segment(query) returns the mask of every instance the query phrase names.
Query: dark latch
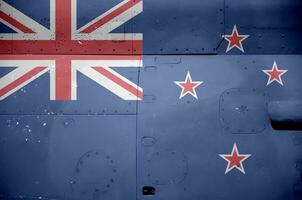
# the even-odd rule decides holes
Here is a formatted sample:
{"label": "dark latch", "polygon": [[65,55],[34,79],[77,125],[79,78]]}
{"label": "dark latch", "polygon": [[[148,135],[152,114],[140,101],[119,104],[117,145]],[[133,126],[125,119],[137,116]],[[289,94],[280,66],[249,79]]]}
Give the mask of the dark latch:
{"label": "dark latch", "polygon": [[145,195],[155,195],[155,188],[151,186],[144,186],[142,190],[144,196]]}

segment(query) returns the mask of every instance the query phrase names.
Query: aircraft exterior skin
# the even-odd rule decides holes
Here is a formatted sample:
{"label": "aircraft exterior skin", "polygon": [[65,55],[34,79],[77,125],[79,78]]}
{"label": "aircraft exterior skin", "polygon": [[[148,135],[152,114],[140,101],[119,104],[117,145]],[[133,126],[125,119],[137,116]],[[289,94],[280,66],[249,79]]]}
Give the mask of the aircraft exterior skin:
{"label": "aircraft exterior skin", "polygon": [[302,64],[302,2],[298,0],[258,0],[250,1],[228,0],[76,0],[0,0],[0,199],[85,200],[168,200],[193,200],[197,199],[216,200],[302,200],[302,91],[301,86]]}

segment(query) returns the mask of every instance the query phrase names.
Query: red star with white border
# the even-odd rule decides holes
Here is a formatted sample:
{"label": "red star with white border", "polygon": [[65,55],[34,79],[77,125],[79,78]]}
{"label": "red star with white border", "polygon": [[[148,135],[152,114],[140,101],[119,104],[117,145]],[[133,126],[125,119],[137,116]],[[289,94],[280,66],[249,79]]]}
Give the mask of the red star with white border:
{"label": "red star with white border", "polygon": [[279,70],[277,65],[276,62],[275,60],[271,70],[262,70],[263,72],[269,76],[268,83],[267,81],[267,86],[271,84],[271,83],[275,81],[279,83],[279,84],[283,86],[283,84],[281,76],[285,74],[288,70],[281,70],[281,69]]}
{"label": "red star with white border", "polygon": [[237,169],[244,174],[245,174],[245,171],[243,165],[243,161],[244,161],[252,155],[250,154],[240,154],[237,147],[236,143],[235,142],[231,154],[219,154],[219,156],[228,162],[228,164],[226,168],[225,173],[226,174],[231,171],[231,170],[235,168]]}
{"label": "red star with white border", "polygon": [[228,41],[228,45],[226,50],[226,54],[228,52],[235,47],[241,51],[244,52],[244,48],[243,47],[242,42],[250,36],[248,35],[240,35],[238,32],[236,25],[234,25],[232,32],[232,34],[230,35],[224,35],[223,38]]}
{"label": "red star with white border", "polygon": [[179,100],[188,94],[192,95],[194,98],[198,99],[198,97],[195,89],[204,82],[202,81],[192,81],[192,79],[189,71],[188,71],[186,76],[185,81],[174,81],[174,83],[178,85],[178,86],[182,88],[181,95],[180,93]]}

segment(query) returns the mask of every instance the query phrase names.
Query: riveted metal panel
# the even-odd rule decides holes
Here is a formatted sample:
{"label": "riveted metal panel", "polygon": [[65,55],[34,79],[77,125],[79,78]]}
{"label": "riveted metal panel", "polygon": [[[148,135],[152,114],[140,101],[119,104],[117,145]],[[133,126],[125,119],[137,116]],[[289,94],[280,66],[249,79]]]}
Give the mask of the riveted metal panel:
{"label": "riveted metal panel", "polygon": [[[301,157],[301,138],[288,131],[279,132],[272,129],[264,115],[268,114],[264,107],[255,113],[256,107],[252,107],[253,114],[251,117],[265,120],[258,122],[267,126],[263,131],[257,134],[232,134],[224,129],[221,123],[219,103],[222,94],[232,88],[245,88],[242,96],[247,96],[251,99],[244,99],[239,96],[229,103],[243,102],[243,104],[252,103],[265,103],[260,94],[265,93],[271,100],[291,98],[302,99],[299,85],[301,73],[298,63],[302,60],[301,56],[188,56],[171,56],[168,60],[181,60],[181,62],[169,62],[157,63],[158,56],[144,56],[144,70],[140,70],[140,86],[144,88],[145,100],[140,102],[138,106],[138,161],[137,165],[139,198],[144,199],[230,199],[234,197],[251,200],[256,199],[286,199],[294,200],[293,183],[300,178],[294,167],[297,158]],[[237,170],[233,170],[225,175],[227,163],[218,154],[229,154],[235,142],[241,154],[251,154],[251,157],[244,162],[245,174]],[[196,88],[198,99],[188,95],[179,100],[181,89],[173,81],[184,81],[189,70],[193,81],[204,81],[204,83]],[[280,86],[277,82],[267,86],[268,77],[262,70],[271,68],[274,60],[276,60],[281,69],[288,69],[287,74],[282,77],[284,85]],[[160,156],[162,151],[167,154],[174,152],[178,155],[183,155],[187,161],[187,173],[183,171],[181,159],[176,162],[168,156]],[[141,189],[145,186],[154,186],[156,195],[150,196],[141,196]],[[239,122],[230,122],[235,126],[242,126],[249,128],[249,124],[245,126]],[[280,159],[284,161],[285,165],[280,165]],[[171,171],[164,173],[170,167]],[[152,160],[156,160],[156,167]],[[254,95],[253,88],[257,89]],[[173,162],[167,162],[170,158]]]}
{"label": "riveted metal panel", "polygon": [[166,185],[178,183],[184,180],[188,172],[188,165],[186,157],[181,153],[169,150],[161,150],[149,155],[148,156],[144,163],[144,174],[148,177],[150,182],[154,185]]}
{"label": "riveted metal panel", "polygon": [[223,0],[202,1],[198,0],[183,1],[181,0],[167,0],[163,1],[159,0],[155,0],[151,1],[144,1],[144,10],[141,16],[133,20],[134,25],[133,26],[134,32],[144,32],[144,54],[214,54],[221,40],[221,36],[224,30],[224,20],[223,15],[224,13]]}
{"label": "riveted metal panel", "polygon": [[[76,88],[76,100],[51,100],[51,81],[50,70],[44,74],[7,97],[0,101],[0,114],[17,114],[22,115],[35,114],[46,115],[69,114],[91,115],[116,114],[136,114],[136,100],[125,100],[115,94],[93,80],[80,72],[77,72],[76,77],[77,84],[71,86]],[[112,67],[111,69],[135,84],[138,83],[138,67]],[[2,73],[4,71],[8,73],[5,69],[1,69]],[[57,66],[62,67],[59,63]],[[65,58],[63,56],[59,58]],[[13,68],[13,66],[7,66]]]}
{"label": "riveted metal panel", "polygon": [[[120,34],[120,38],[115,35],[108,35],[97,30],[90,30],[86,33],[84,27],[98,27],[97,20],[93,21],[103,14],[107,16],[115,10],[108,11],[116,6],[121,7],[121,1],[112,0],[108,1],[89,0],[89,2],[82,0],[31,0],[27,1],[11,0],[6,0],[2,3],[13,7],[11,17],[15,19],[16,15],[23,14],[27,16],[29,20],[25,22],[19,20],[20,23],[31,30],[31,33],[21,35],[11,34],[12,38],[1,39],[1,46],[0,53],[8,54],[12,52],[16,54],[87,54],[142,54],[142,39],[135,38],[139,33],[135,34],[131,34],[133,30],[132,18],[139,16],[140,12],[138,8],[134,8],[138,1],[128,1],[129,7],[127,15],[130,16],[130,20],[125,16],[119,19],[115,18],[107,22],[108,26],[104,29],[111,29],[118,24],[122,24],[108,33]],[[39,26],[44,32],[40,31],[39,34],[34,34],[38,31],[32,29]]]}
{"label": "riveted metal panel", "polygon": [[[135,116],[44,116],[38,115],[26,116],[13,115],[9,116],[0,116],[0,143],[1,165],[0,169],[1,178],[0,183],[1,199],[13,199],[23,197],[23,199],[91,199],[135,199],[136,192],[135,185],[135,176],[136,172],[135,159]],[[118,126],[114,125],[118,122]]]}
{"label": "riveted metal panel", "polygon": [[[245,53],[252,54],[301,54],[302,50],[301,45],[302,41],[301,37],[302,29],[301,30],[302,25],[301,21],[302,15],[300,11],[302,8],[302,2],[298,0],[289,1],[283,0],[272,0],[264,1],[260,0],[250,1],[226,0],[225,5],[226,34],[231,34],[234,25],[236,25],[240,34],[246,34],[251,36],[244,41],[244,45]],[[225,40],[219,48],[219,53],[224,53],[228,43]],[[242,53],[234,49],[228,53],[235,54]]]}
{"label": "riveted metal panel", "polygon": [[237,88],[227,90],[221,95],[220,100],[220,119],[224,129],[232,133],[239,134],[253,134],[258,133],[262,131],[269,125],[269,121],[268,110],[267,108],[269,99],[267,94],[265,92],[254,89]]}
{"label": "riveted metal panel", "polygon": [[[70,11],[71,1],[57,1],[55,6],[49,3],[55,1],[43,0],[44,1],[31,0],[32,4],[37,5],[41,3],[45,5],[36,13],[35,20],[45,26],[49,25],[52,20],[49,10],[55,10],[56,20],[56,31],[46,35],[50,35],[50,40],[30,40],[24,36],[24,40],[2,41],[1,43],[7,46],[2,53],[7,53],[12,45],[14,53],[64,54],[171,54],[212,54],[216,53],[216,49],[222,40],[221,36],[224,31],[224,11],[223,0],[207,1],[194,0],[187,2],[180,1],[176,2],[171,0],[167,1],[143,1],[143,12],[138,14],[139,11],[133,8],[129,10],[130,14],[133,18],[128,21],[123,19],[124,24],[112,31],[112,33],[120,33],[123,37],[116,40],[114,35],[113,37],[105,40],[96,39],[91,35],[84,39],[77,36],[71,41],[71,31],[66,27],[71,27],[71,20],[75,21],[79,29],[89,22],[119,3],[121,1],[111,0],[106,2],[94,0],[87,1],[81,0],[73,1],[77,3],[77,17],[71,17]],[[30,7],[22,1],[11,0],[8,3],[18,7],[22,12],[30,13],[34,11],[36,7]],[[144,50],[140,39],[137,39],[141,33],[143,34]],[[110,26],[114,26],[119,21],[113,21]],[[129,33],[134,33],[130,38],[126,35]],[[138,1],[129,1],[134,5]],[[81,12],[81,5],[84,11]]]}

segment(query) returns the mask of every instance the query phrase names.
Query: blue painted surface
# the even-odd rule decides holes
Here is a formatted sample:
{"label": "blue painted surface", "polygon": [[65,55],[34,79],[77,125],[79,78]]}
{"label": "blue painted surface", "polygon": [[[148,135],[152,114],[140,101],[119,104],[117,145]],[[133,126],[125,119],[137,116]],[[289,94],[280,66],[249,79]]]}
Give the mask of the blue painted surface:
{"label": "blue painted surface", "polygon": [[302,102],[297,100],[291,100],[293,101],[288,100],[286,101],[273,101],[269,103],[268,109],[270,116],[271,119],[275,121],[284,122],[291,122],[300,123],[302,120]]}
{"label": "blue painted surface", "polygon": [[[301,44],[302,40],[300,36],[302,23],[301,22],[302,15],[300,11],[302,7],[302,2],[298,0],[289,1],[283,0],[271,0],[263,1],[259,0],[249,1],[225,0],[225,23],[226,33],[230,34],[234,24],[237,24],[239,33],[244,34],[248,34],[251,36],[245,42],[245,48],[247,53],[252,54],[301,54],[302,52]],[[220,49],[220,53],[224,52],[227,43],[225,42]],[[239,54],[239,51],[232,51],[233,54]]]}
{"label": "blue painted surface", "polygon": [[[262,200],[297,200],[302,198],[301,182],[302,138],[301,131],[274,130],[270,123],[269,102],[302,100],[301,83],[302,72],[300,64],[302,60],[301,53],[301,2],[297,0],[257,1],[220,0],[210,1],[175,1],[144,0],[144,12],[113,32],[142,32],[144,36],[144,69],[114,69],[144,89],[144,100],[128,102],[122,100],[83,75],[78,74],[78,100],[73,102],[49,101],[49,74],[45,74],[0,103],[0,199],[95,199],[123,200],[143,199],[156,200],[165,199],[186,200],[204,199],[227,200],[231,199]],[[78,27],[82,25],[115,5],[118,1],[79,0]],[[47,27],[49,18],[47,0],[34,1],[6,0]],[[247,174],[243,174],[236,169],[225,175],[226,162],[217,155],[230,153],[235,141],[240,152],[253,155],[243,163]],[[222,40],[221,35],[230,33],[234,24],[237,24],[239,33],[251,35],[243,44],[247,55],[235,49],[229,53],[241,55],[225,55],[227,42]],[[202,85],[197,88],[198,100],[189,95],[179,100],[180,88],[173,82],[183,80],[189,70],[193,80],[204,81]],[[268,77],[261,70],[271,68],[275,60],[279,68],[289,70],[282,78],[284,86],[274,83],[266,87]],[[142,196],[143,186],[152,186],[156,189],[155,196]],[[0,74],[3,75],[8,72],[6,68]],[[0,30],[9,31],[0,25]]]}
{"label": "blue painted surface", "polygon": [[81,116],[77,115],[65,116],[54,116],[32,115],[30,116],[14,115],[8,116],[1,116],[0,124],[1,134],[0,146],[1,164],[0,172],[1,176],[0,184],[1,192],[1,199],[14,199],[21,195],[26,199],[35,199],[30,197],[45,199],[95,199],[95,197],[111,199],[135,199],[136,191],[135,183],[136,167],[135,145],[136,141],[135,124],[136,116],[126,116],[122,115],[110,116]]}
{"label": "blue painted surface", "polygon": [[215,54],[218,46],[222,39],[221,36],[224,32],[223,4],[222,0],[203,1],[197,0],[190,0],[190,2],[179,0],[167,0],[163,1],[144,1],[144,11],[142,15],[135,18],[133,28],[134,32],[142,32],[144,35],[144,54]]}
{"label": "blue painted surface", "polygon": [[15,67],[2,67],[0,71],[0,78],[1,78],[7,74],[15,69]]}
{"label": "blue painted surface", "polygon": [[[302,92],[298,83],[301,76],[301,70],[297,63],[301,62],[302,56],[286,56],[282,55],[254,56],[183,56],[166,58],[159,64],[158,60],[163,60],[157,56],[145,57],[145,66],[140,76],[140,82],[145,91],[146,97],[144,102],[139,102],[138,115],[138,158],[138,190],[145,185],[156,185],[157,195],[143,199],[232,199],[235,194],[238,199],[287,199],[291,200],[295,198],[293,191],[295,186],[300,180],[299,171],[295,168],[296,162],[302,157],[301,132],[289,131],[275,131],[270,124],[266,102],[284,99],[302,99]],[[245,175],[236,169],[227,174],[224,174],[227,163],[217,155],[219,154],[230,153],[234,142],[238,147],[240,153],[251,154],[250,158],[244,161]],[[198,100],[189,95],[179,100],[180,89],[173,81],[178,80],[184,80],[187,71],[190,71],[193,81],[205,81],[202,85],[197,88]],[[275,83],[266,87],[267,77],[261,70],[271,68],[274,59],[279,65],[289,70],[283,77],[284,87]],[[158,159],[156,153],[162,158],[161,163],[152,168],[157,171],[150,174],[150,169]],[[174,160],[172,152],[183,155],[186,159],[180,158]],[[188,169],[184,169],[184,162],[188,163]],[[146,138],[153,141],[145,144]],[[221,98],[225,99],[225,103],[221,104]],[[155,177],[159,177],[156,183]],[[178,177],[183,177],[180,181]]]}
{"label": "blue painted surface", "polygon": [[16,31],[15,31],[4,24],[0,22],[0,29],[1,33],[16,33]]}

